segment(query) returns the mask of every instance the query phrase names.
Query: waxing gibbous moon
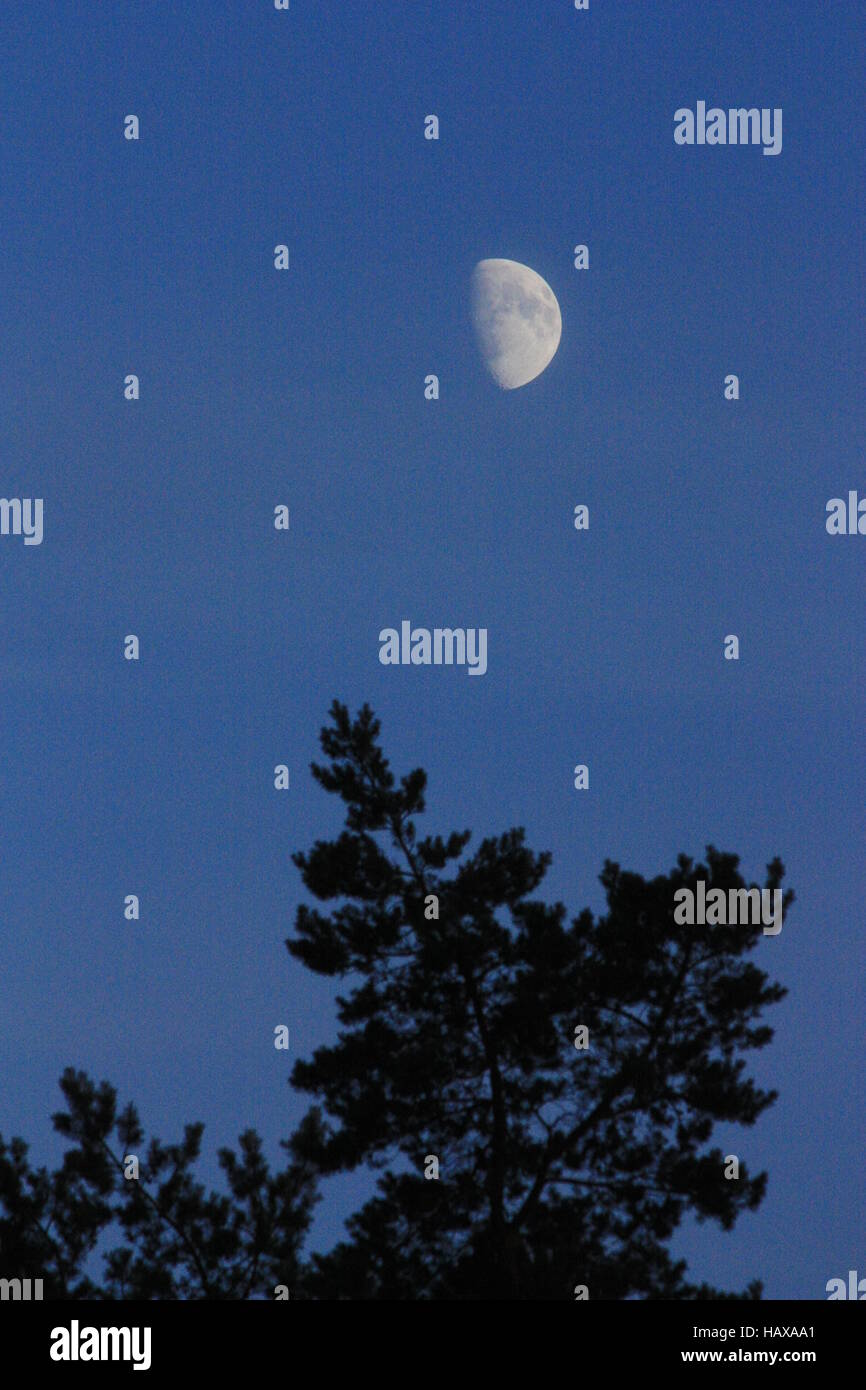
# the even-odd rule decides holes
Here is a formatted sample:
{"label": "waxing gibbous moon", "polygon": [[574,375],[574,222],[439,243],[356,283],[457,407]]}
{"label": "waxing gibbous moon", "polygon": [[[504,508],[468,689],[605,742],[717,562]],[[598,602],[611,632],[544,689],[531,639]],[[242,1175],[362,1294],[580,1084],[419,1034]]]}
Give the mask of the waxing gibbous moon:
{"label": "waxing gibbous moon", "polygon": [[561,336],[561,314],[555,295],[545,280],[528,266],[509,259],[484,259],[473,270],[471,290],[473,324],[484,364],[502,389],[514,389],[530,382],[546,368],[557,350]]}

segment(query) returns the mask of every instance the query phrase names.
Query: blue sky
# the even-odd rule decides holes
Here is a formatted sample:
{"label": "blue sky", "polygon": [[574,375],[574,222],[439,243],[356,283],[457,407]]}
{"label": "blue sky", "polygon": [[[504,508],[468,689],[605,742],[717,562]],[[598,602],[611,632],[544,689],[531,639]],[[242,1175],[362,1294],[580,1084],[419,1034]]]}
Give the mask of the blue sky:
{"label": "blue sky", "polygon": [[[827,1279],[864,1265],[862,1176],[864,659],[862,538],[826,535],[825,502],[866,484],[863,472],[862,27],[856,6],[637,4],[428,4],[246,3],[35,5],[6,0],[0,89],[1,495],[45,498],[44,544],[0,536],[0,696],[2,700],[0,1130],[27,1136],[40,1160],[58,1154],[48,1121],[65,1064],[111,1079],[164,1139],[201,1117],[210,1153],[254,1123],[273,1154],[304,1109],[271,1042],[275,1023],[288,1023],[295,1056],[333,1035],[332,989],[291,961],[283,946],[303,891],[289,854],[340,828],[340,813],[307,772],[331,699],[374,705],[394,767],[428,769],[430,830],[526,828],[530,845],[555,855],[545,890],[575,911],[604,906],[597,876],[605,856],[650,875],[710,843],[740,853],[749,878],[779,853],[798,899],[781,936],[761,943],[758,961],[791,989],[755,1074],[781,1098],[755,1129],[719,1138],[771,1179],[766,1203],[729,1233],[689,1227],[676,1242],[693,1275],[733,1289],[761,1276],[767,1297],[822,1298]],[[542,377],[516,392],[499,392],[480,365],[468,322],[470,272],[484,256],[528,263],[554,288],[564,320],[560,350]],[[379,665],[378,631],[408,618],[418,626],[486,626],[488,673]],[[673,112],[696,103],[783,108],[783,151],[675,146]],[[363,1189],[357,1177],[332,1184],[315,1228],[326,1245]],[[121,659],[127,632],[141,638],[140,663]],[[141,923],[122,919],[128,892],[142,898]],[[725,634],[740,635],[741,661],[722,660]],[[273,532],[273,507],[290,506],[290,533]],[[590,765],[590,791],[572,790],[575,763]],[[273,792],[277,762],[290,766],[291,791]],[[122,399],[128,372],[141,376],[141,401]],[[575,504],[590,505],[590,531],[572,529]],[[140,142],[121,138],[126,114],[140,116]],[[290,246],[290,272],[273,270],[275,244]],[[441,400],[424,401],[426,373],[440,375]],[[741,400],[723,400],[726,373],[739,374]],[[426,114],[440,116],[440,141],[422,139]],[[573,269],[574,244],[589,245],[590,270]]]}

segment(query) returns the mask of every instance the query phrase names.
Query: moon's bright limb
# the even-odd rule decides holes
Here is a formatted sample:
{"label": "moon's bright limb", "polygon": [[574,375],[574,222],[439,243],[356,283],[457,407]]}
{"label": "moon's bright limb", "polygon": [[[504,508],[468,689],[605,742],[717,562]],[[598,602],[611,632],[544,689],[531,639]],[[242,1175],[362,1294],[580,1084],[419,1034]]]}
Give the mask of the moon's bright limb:
{"label": "moon's bright limb", "polygon": [[477,264],[472,274],[472,316],[479,347],[486,366],[501,388],[514,389],[531,381],[545,369],[556,352],[561,336],[561,314],[556,298],[546,281],[528,266],[508,259],[484,259]]}

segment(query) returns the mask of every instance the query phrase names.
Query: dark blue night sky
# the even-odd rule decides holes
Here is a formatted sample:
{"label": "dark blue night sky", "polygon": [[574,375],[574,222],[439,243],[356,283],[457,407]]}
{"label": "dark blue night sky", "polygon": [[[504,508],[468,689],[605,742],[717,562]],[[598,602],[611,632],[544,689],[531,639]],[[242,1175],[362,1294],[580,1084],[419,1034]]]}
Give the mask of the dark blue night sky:
{"label": "dark blue night sky", "polygon": [[[761,941],[756,961],[791,990],[769,1017],[778,1034],[752,1068],[781,1098],[753,1130],[720,1131],[719,1142],[770,1177],[766,1202],[729,1232],[687,1226],[674,1244],[695,1277],[732,1289],[761,1277],[766,1298],[824,1299],[827,1279],[865,1266],[863,1194],[865,538],[826,534],[826,501],[866,487],[864,463],[862,20],[859,6],[679,0],[518,3],[293,3],[285,14],[265,0],[188,4],[4,0],[0,68],[0,495],[44,498],[44,543],[0,536],[0,819],[3,831],[0,882],[0,1130],[29,1138],[39,1162],[60,1155],[49,1121],[66,1064],[111,1080],[163,1139],[202,1118],[210,1174],[218,1145],[257,1125],[273,1159],[307,1104],[286,1085],[290,1061],[334,1035],[332,987],[290,960],[283,943],[304,890],[289,855],[341,827],[340,806],[308,774],[331,699],[374,706],[395,771],[428,769],[428,830],[491,833],[524,824],[531,847],[554,852],[544,895],[600,912],[603,859],[651,876],[711,844],[740,854],[749,879],[779,853],[798,897],[780,936]],[[562,344],[546,372],[518,391],[500,392],[482,368],[469,325],[469,276],[486,256],[523,261],[548,281],[562,307]],[[380,665],[378,632],[401,623],[488,628],[488,673]],[[783,108],[784,149],[677,146],[673,112],[697,104]],[[329,1185],[314,1230],[323,1249],[369,1185],[361,1174]],[[291,1054],[273,1050],[274,1024],[290,1025]],[[124,921],[125,894],[141,896],[141,921]],[[123,660],[125,634],[140,636],[141,661]],[[277,503],[291,507],[288,534],[272,528]],[[724,400],[725,374],[739,374],[741,400]],[[275,764],[290,767],[290,791],[273,790]],[[722,659],[727,633],[740,636],[740,661]],[[141,400],[123,400],[126,374],[140,376]],[[573,790],[576,763],[590,766],[590,790]],[[127,113],[139,115],[140,141],[122,138]],[[440,141],[423,139],[426,114],[439,115]],[[440,401],[424,400],[426,374],[440,376]],[[276,244],[290,247],[290,271],[273,269]],[[590,506],[590,530],[573,529],[576,504]],[[589,246],[589,270],[574,270],[575,244]]]}

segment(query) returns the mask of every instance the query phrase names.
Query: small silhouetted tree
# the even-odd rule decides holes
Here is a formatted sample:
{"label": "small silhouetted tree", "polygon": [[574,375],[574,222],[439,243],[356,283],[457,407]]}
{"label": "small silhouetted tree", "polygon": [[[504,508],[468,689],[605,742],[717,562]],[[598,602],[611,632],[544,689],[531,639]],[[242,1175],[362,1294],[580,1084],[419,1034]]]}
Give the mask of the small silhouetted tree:
{"label": "small silhouetted tree", "polygon": [[[291,1084],[319,1100],[305,1155],[323,1176],[367,1165],[382,1169],[375,1196],[347,1222],[348,1239],[311,1261],[301,1286],[311,1298],[416,1299],[563,1299],[582,1283],[594,1299],[721,1297],[717,1290],[690,1285],[668,1252],[669,1240],[687,1212],[730,1229],[740,1213],[761,1203],[767,1174],[725,1179],[723,1152],[709,1143],[717,1121],[752,1125],[775,1098],[746,1075],[745,1052],[767,1045],[773,1032],[759,1017],[786,992],[747,958],[762,937],[762,926],[676,926],[673,893],[703,877],[714,888],[743,888],[736,856],[708,850],[705,866],[682,856],[671,873],[648,881],[607,861],[602,876],[608,911],[597,921],[588,910],[568,922],[565,907],[535,898],[551,857],[529,851],[520,828],[484,840],[468,855],[469,832],[421,836],[416,823],[425,809],[426,774],[418,768],[397,782],[379,745],[379,723],[366,705],[354,721],[337,701],[320,739],[329,764],[312,766],[315,779],[346,805],[345,828],[339,837],[293,857],[308,891],[332,911],[300,906],[289,951],[312,971],[347,982],[339,1001],[340,1038],[294,1066]],[[778,859],[769,864],[766,888],[778,888],[784,869]],[[427,1156],[439,1157],[440,1180],[422,1175]],[[576,1050],[575,1028],[589,1029],[589,1046]],[[755,1283],[741,1297],[760,1296]]]}
{"label": "small silhouetted tree", "polygon": [[[0,1140],[0,1269],[4,1278],[42,1279],[44,1299],[242,1299],[272,1296],[275,1285],[297,1283],[300,1250],[316,1197],[315,1178],[306,1162],[294,1160],[291,1142],[285,1142],[290,1159],[280,1173],[272,1174],[263,1156],[260,1138],[250,1129],[240,1136],[238,1150],[220,1149],[219,1158],[227,1192],[208,1191],[194,1176],[204,1125],[188,1124],[181,1142],[169,1146],[154,1138],[147,1142],[134,1105],[118,1111],[116,1090],[105,1081],[97,1087],[85,1074],[69,1068],[59,1082],[68,1108],[52,1116],[55,1129],[69,1144],[59,1170],[31,1167],[25,1142]],[[95,1253],[102,1253],[103,1276],[97,1280],[88,1271]],[[296,1137],[309,1143],[314,1119],[307,1119]],[[130,1177],[130,1155],[139,1159],[139,1177]]]}

